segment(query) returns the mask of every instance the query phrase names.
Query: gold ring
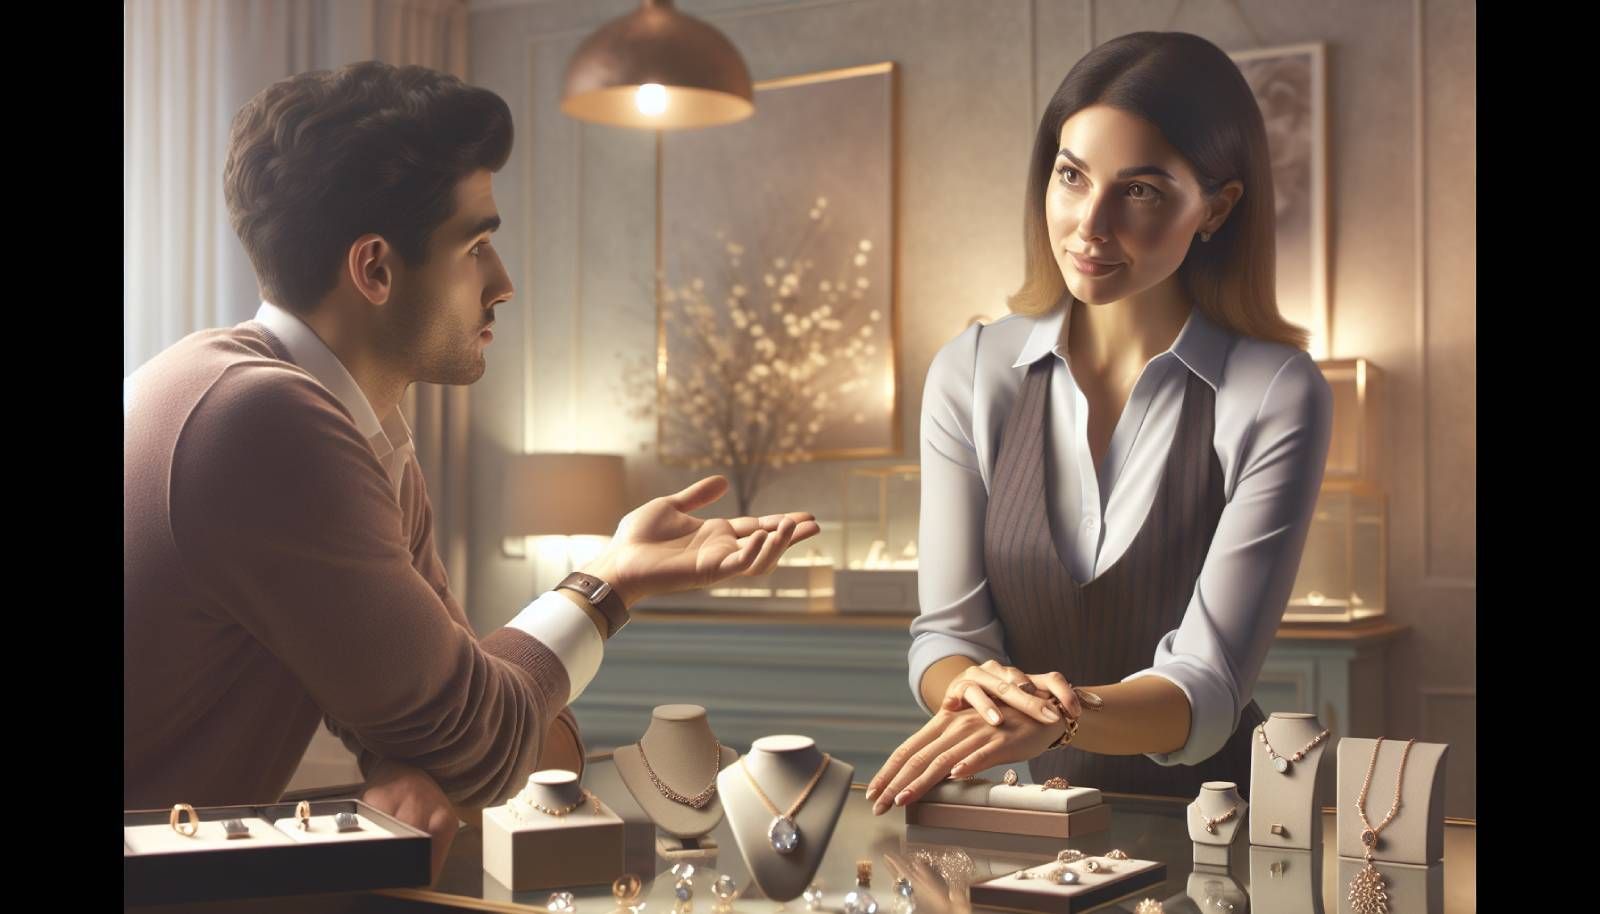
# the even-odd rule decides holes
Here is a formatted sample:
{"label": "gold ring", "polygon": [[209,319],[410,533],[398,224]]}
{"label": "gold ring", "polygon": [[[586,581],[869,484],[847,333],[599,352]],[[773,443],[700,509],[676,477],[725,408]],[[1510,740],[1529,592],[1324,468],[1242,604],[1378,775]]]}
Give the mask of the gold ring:
{"label": "gold ring", "polygon": [[[199,821],[197,813],[192,805],[185,803],[180,803],[173,806],[169,818],[169,825],[178,833],[187,837],[193,837],[197,834]],[[186,820],[183,825],[179,824],[181,813]]]}
{"label": "gold ring", "polygon": [[1120,849],[1113,849],[1104,855],[1105,859],[1118,860],[1128,860],[1130,856]]}
{"label": "gold ring", "polygon": [[1069,789],[1070,785],[1066,779],[1058,776],[1049,778],[1041,785],[1043,789],[1047,790],[1052,789]]}
{"label": "gold ring", "polygon": [[1014,769],[1007,769],[1002,779],[1004,784],[1008,786],[1012,786],[1016,784],[1018,780],[1018,777]]}
{"label": "gold ring", "polygon": [[638,876],[631,874],[625,874],[613,881],[612,888],[613,896],[620,907],[627,906],[632,906],[639,896],[642,888],[642,882]]}
{"label": "gold ring", "polygon": [[1066,849],[1059,852],[1056,859],[1063,864],[1068,863],[1077,862],[1085,859],[1086,855],[1081,851],[1074,849]]}
{"label": "gold ring", "polygon": [[310,806],[306,800],[299,801],[295,809],[295,816],[299,821],[299,828],[304,831],[309,831],[309,824],[311,815]]}

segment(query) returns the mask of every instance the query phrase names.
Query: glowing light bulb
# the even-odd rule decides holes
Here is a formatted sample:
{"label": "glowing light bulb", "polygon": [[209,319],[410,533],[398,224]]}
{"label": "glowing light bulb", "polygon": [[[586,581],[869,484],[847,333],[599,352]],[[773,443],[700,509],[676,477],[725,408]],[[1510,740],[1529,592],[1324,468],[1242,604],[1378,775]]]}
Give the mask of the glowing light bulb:
{"label": "glowing light bulb", "polygon": [[641,85],[638,89],[636,95],[636,106],[641,113],[648,116],[659,116],[666,110],[668,103],[667,93],[664,86],[652,83]]}

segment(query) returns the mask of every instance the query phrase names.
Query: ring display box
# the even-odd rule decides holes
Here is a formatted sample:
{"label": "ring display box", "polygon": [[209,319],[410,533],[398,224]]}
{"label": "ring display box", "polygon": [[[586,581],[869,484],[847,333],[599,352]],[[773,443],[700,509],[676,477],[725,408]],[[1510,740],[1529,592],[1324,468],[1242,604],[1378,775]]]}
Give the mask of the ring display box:
{"label": "ring display box", "polygon": [[1054,838],[1068,838],[1108,830],[1111,824],[1111,811],[1097,788],[1046,789],[1036,785],[1008,785],[979,780],[975,781],[946,781],[929,790],[920,800],[905,807],[905,822],[909,826],[959,829]]}
{"label": "ring display box", "polygon": [[1064,866],[1076,875],[1077,882],[1059,885],[1050,875],[1063,864],[1053,861],[974,884],[970,888],[971,905],[1048,914],[1071,914],[1089,910],[1166,881],[1166,865],[1160,862],[1134,859],[1118,860],[1090,857],[1110,868],[1090,873],[1082,861]]}
{"label": "ring display box", "polygon": [[[171,810],[124,811],[124,904],[164,904],[420,886],[430,884],[431,839],[429,835],[352,798],[311,801],[309,831],[300,830],[295,803],[196,808],[199,824],[193,837],[181,834],[170,825]],[[241,820],[249,837],[229,837],[223,822],[233,819]],[[343,812],[355,815],[358,828],[340,831],[334,817]]]}

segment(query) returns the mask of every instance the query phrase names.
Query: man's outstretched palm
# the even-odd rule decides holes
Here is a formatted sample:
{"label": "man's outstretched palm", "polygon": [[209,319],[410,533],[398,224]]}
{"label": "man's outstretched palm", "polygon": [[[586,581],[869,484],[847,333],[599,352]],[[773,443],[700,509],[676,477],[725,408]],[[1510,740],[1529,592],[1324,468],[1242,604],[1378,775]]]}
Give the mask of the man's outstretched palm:
{"label": "man's outstretched palm", "polygon": [[736,575],[759,575],[771,572],[787,547],[817,534],[821,529],[810,513],[800,512],[741,518],[697,518],[688,513],[713,503],[728,491],[729,483],[725,476],[706,477],[675,494],[652,499],[629,513],[621,521],[611,543],[619,579],[626,582],[623,587],[639,595],[696,589]]}

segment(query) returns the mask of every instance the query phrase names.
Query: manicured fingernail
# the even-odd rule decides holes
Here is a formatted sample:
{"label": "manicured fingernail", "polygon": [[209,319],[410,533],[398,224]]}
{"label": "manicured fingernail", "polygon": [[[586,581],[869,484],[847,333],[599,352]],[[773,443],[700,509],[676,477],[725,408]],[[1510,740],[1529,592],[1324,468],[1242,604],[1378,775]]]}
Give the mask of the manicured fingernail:
{"label": "manicured fingernail", "polygon": [[1042,709],[1042,714],[1048,722],[1057,722],[1059,719],[1059,714],[1052,708],[1047,706]]}
{"label": "manicured fingernail", "polygon": [[876,803],[874,804],[873,811],[874,815],[880,815],[888,808],[888,804],[881,799]]}
{"label": "manicured fingernail", "polygon": [[989,710],[984,713],[986,718],[991,724],[998,725],[1000,722],[1000,718],[998,713],[993,710]]}
{"label": "manicured fingernail", "polygon": [[951,772],[952,776],[960,776],[962,771],[964,770],[964,763],[958,763],[952,767]]}
{"label": "manicured fingernail", "polygon": [[873,800],[879,791],[879,787],[869,787],[865,794],[865,799],[869,802]]}
{"label": "manicured fingernail", "polygon": [[906,789],[895,797],[894,805],[899,806],[904,806],[908,800],[910,795],[909,789]]}

